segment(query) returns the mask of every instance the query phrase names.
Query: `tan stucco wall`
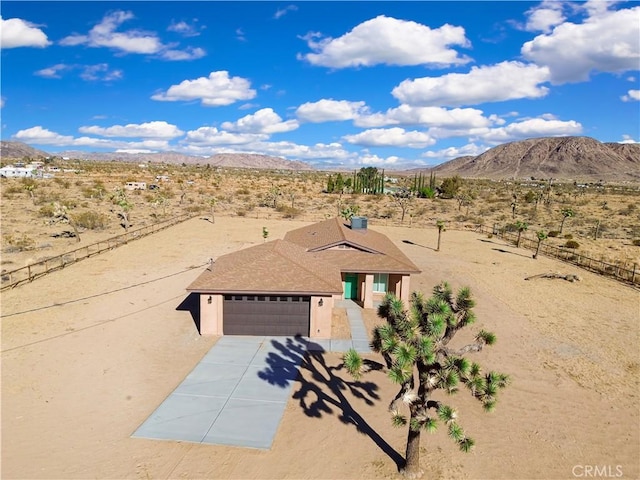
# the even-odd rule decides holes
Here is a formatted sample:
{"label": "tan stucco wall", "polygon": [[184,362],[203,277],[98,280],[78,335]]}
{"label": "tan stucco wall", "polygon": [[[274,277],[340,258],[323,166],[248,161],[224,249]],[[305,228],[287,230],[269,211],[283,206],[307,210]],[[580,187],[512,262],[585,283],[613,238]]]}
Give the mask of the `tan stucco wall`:
{"label": "tan stucco wall", "polygon": [[367,274],[361,276],[364,277],[364,284],[361,293],[361,299],[364,308],[373,308],[373,286],[374,274]]}
{"label": "tan stucco wall", "polygon": [[400,298],[407,306],[409,301],[411,292],[410,287],[410,276],[408,275],[404,275],[402,276],[401,287],[401,291]]}
{"label": "tan stucco wall", "polygon": [[[332,312],[334,305],[334,296],[312,296],[310,302],[310,338],[331,338]],[[322,306],[318,305],[322,299]]]}
{"label": "tan stucco wall", "polygon": [[[217,294],[200,294],[200,331],[201,335],[223,335],[223,295]],[[209,297],[211,297],[212,301],[210,305],[208,302]]]}

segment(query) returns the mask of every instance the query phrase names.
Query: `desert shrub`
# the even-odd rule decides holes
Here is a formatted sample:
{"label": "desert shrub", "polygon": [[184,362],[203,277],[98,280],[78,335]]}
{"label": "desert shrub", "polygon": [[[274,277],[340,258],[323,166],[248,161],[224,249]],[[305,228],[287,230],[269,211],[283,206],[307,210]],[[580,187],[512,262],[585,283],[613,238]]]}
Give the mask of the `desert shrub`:
{"label": "desert shrub", "polygon": [[291,206],[287,206],[283,208],[282,209],[278,208],[278,211],[282,213],[284,219],[285,218],[290,218],[292,219],[296,217],[302,213],[300,209],[289,207]]}
{"label": "desert shrub", "polygon": [[187,207],[184,210],[189,213],[199,213],[203,211],[204,209],[205,208],[201,205],[191,205]]}
{"label": "desert shrub", "polygon": [[554,237],[554,238],[559,236],[560,234],[560,232],[556,230],[553,230],[548,233],[548,237]]}
{"label": "desert shrub", "polygon": [[242,210],[238,210],[237,212],[236,210],[236,215],[240,217],[245,217],[246,215],[246,211]]}
{"label": "desert shrub", "polygon": [[578,242],[574,240],[569,240],[563,245],[567,248],[574,249],[580,248],[578,247],[580,246]]}
{"label": "desert shrub", "polygon": [[573,239],[573,235],[571,234],[565,234],[564,237],[565,239],[569,240]]}
{"label": "desert shrub", "polygon": [[35,241],[24,234],[20,237],[14,236],[13,234],[5,235],[5,241],[10,247],[9,251],[18,251],[16,252],[31,250],[35,248]]}
{"label": "desert shrub", "polygon": [[23,192],[24,188],[16,185],[12,185],[2,190],[5,195],[17,194]]}
{"label": "desert shrub", "polygon": [[53,204],[46,204],[48,205],[44,205],[39,209],[38,214],[39,216],[47,218],[53,217],[55,209]]}
{"label": "desert shrub", "polygon": [[93,211],[88,211],[80,213],[73,216],[73,220],[77,226],[91,230],[100,230],[106,228],[108,225],[108,218],[106,215]]}
{"label": "desert shrub", "polygon": [[632,244],[635,246],[639,246],[640,248],[640,239],[634,239],[632,242]]}
{"label": "desert shrub", "polygon": [[70,181],[63,179],[59,177],[56,177],[52,180],[60,186],[65,189],[69,189],[71,185]]}
{"label": "desert shrub", "polygon": [[524,195],[524,199],[526,203],[532,203],[536,200],[537,194],[531,190],[530,190]]}
{"label": "desert shrub", "polygon": [[239,195],[248,195],[251,193],[249,189],[245,187],[236,190],[236,194]]}

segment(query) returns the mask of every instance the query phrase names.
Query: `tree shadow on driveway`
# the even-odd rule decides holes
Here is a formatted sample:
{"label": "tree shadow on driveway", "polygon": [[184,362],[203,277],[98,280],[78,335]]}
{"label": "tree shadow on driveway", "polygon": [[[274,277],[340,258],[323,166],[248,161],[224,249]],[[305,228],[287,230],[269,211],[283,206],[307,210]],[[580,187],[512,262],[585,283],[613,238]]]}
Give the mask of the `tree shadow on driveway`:
{"label": "tree shadow on driveway", "polygon": [[[321,418],[325,415],[336,415],[342,423],[355,426],[358,432],[367,436],[388,456],[393,460],[399,470],[405,465],[405,459],[375,431],[351,404],[345,392],[369,406],[373,406],[380,398],[377,384],[359,380],[353,380],[346,371],[343,363],[333,366],[326,363],[324,356],[325,350],[319,345],[302,337],[289,338],[271,340],[273,347],[278,351],[268,354],[266,368],[257,374],[261,379],[284,388],[292,381],[291,369],[300,369],[297,379],[301,387],[293,393],[293,398],[297,400],[306,415],[313,418]],[[383,368],[383,364],[365,359],[367,369],[378,370]],[[303,369],[310,373],[310,377],[302,374]]]}

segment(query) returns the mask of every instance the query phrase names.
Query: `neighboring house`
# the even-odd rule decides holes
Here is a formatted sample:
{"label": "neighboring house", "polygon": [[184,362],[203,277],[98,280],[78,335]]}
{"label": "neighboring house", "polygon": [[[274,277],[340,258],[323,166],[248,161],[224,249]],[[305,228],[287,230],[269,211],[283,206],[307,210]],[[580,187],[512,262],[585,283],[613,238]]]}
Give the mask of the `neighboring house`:
{"label": "neighboring house", "polygon": [[125,186],[125,189],[130,190],[146,190],[147,187],[146,182],[127,182]]}
{"label": "neighboring house", "polygon": [[374,308],[374,302],[382,299],[387,292],[392,292],[407,302],[410,292],[410,275],[421,272],[386,235],[367,228],[367,218],[354,216],[350,225],[338,217],[287,232],[283,240],[275,240],[219,257],[186,289],[200,297],[200,334],[223,335],[301,335],[316,338],[331,338],[332,308],[336,299],[354,299],[365,308]]}
{"label": "neighboring house", "polygon": [[12,165],[7,165],[7,166],[0,168],[0,177],[10,178],[31,177],[35,176],[35,167],[16,166]]}

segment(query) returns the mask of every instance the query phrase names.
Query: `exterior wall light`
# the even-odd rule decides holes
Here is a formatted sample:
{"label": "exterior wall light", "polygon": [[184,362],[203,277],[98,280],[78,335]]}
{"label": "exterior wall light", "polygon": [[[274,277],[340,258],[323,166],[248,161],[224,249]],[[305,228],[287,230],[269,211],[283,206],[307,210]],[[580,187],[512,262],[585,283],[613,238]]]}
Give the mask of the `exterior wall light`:
{"label": "exterior wall light", "polygon": [[318,303],[318,306],[322,307],[324,302],[323,303],[323,299],[321,298]]}
{"label": "exterior wall light", "polygon": [[207,303],[210,304],[212,303],[212,297],[210,294],[207,300]]}

